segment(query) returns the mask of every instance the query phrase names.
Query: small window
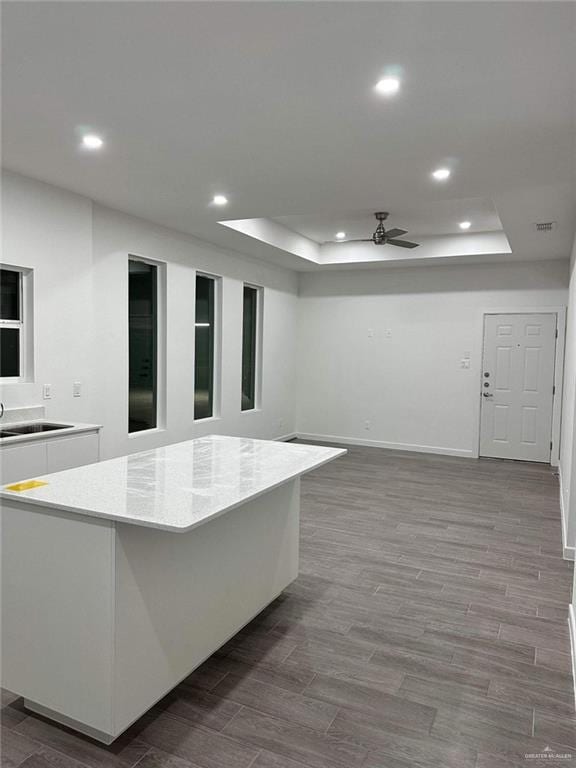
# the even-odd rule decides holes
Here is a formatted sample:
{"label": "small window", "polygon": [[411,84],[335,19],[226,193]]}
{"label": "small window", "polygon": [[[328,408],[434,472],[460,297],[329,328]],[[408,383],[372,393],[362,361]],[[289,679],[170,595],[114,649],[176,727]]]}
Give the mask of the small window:
{"label": "small window", "polygon": [[194,416],[196,420],[212,417],[214,413],[214,379],[215,375],[214,364],[215,342],[215,278],[202,275],[196,276],[195,322],[195,381],[194,404]]}
{"label": "small window", "polygon": [[130,433],[157,428],[157,388],[158,368],[157,359],[158,325],[157,313],[158,297],[158,267],[139,260],[129,260],[129,417],[128,428]]}
{"label": "small window", "polygon": [[1,354],[0,358],[1,372],[1,378],[15,378],[20,377],[20,360],[21,356],[20,349],[20,329],[11,327],[5,327],[3,325],[0,329],[0,340]]}
{"label": "small window", "polygon": [[24,332],[24,285],[25,275],[21,270],[6,268],[0,268],[0,379],[24,379],[24,347],[25,343]]}
{"label": "small window", "polygon": [[242,360],[242,390],[241,407],[243,411],[255,409],[257,398],[258,337],[259,289],[248,285],[244,285],[243,298]]}

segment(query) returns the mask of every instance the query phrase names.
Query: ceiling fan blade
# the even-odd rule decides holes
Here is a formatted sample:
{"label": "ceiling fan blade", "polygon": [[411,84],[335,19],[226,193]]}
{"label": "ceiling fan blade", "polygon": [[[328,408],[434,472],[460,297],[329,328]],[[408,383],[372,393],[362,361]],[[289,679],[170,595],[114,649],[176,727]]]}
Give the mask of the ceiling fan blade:
{"label": "ceiling fan blade", "polygon": [[396,238],[407,233],[407,231],[401,229],[395,228],[387,231],[386,230],[386,235],[387,239],[392,238]]}
{"label": "ceiling fan blade", "polygon": [[419,244],[408,241],[403,240],[391,239],[387,239],[386,243],[389,244],[405,248],[411,248],[418,247]]}
{"label": "ceiling fan blade", "polygon": [[331,241],[334,242],[348,243],[355,242],[373,242],[373,238],[369,238],[367,239],[350,239],[338,241]]}

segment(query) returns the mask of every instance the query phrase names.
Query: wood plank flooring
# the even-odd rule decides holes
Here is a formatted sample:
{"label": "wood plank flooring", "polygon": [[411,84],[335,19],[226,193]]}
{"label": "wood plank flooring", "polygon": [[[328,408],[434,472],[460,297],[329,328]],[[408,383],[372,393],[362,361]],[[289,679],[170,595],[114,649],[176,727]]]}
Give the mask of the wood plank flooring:
{"label": "wood plank flooring", "polygon": [[301,575],[288,591],[110,747],[105,747],[25,711],[20,700],[5,692],[3,699],[2,764],[10,768],[254,768],[524,768],[558,764],[554,761],[525,758],[526,753],[540,753],[546,748],[576,757],[576,733],[566,611],[571,595],[572,567],[562,559],[557,479],[549,466],[513,462],[463,459],[351,447],[347,456],[307,476],[302,483]]}

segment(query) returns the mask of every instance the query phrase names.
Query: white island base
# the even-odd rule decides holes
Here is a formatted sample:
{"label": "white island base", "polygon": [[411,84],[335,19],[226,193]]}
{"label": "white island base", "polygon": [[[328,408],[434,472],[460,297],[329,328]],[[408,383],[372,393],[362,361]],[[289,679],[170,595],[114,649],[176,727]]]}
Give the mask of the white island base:
{"label": "white island base", "polygon": [[[228,510],[180,532],[153,526],[149,519],[138,524],[46,507],[46,495],[34,490],[41,502],[29,503],[21,493],[17,499],[3,492],[3,687],[24,697],[26,707],[108,744],[228,640],[282,592],[298,575],[299,475]],[[308,447],[333,454],[311,463],[317,466],[344,452],[330,449]],[[92,468],[88,467],[46,477],[49,481]]]}

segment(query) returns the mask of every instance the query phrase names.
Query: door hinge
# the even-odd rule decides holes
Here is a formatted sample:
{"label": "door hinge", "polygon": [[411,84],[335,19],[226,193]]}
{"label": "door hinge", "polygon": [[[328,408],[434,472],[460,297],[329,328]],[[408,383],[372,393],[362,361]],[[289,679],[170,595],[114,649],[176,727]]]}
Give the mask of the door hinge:
{"label": "door hinge", "polygon": [[555,385],[553,385],[553,390],[552,394],[555,395],[556,389]]}
{"label": "door hinge", "polygon": [[553,443],[554,442],[550,441],[550,450],[552,450],[553,444]]}
{"label": "door hinge", "polygon": [[558,329],[556,329],[555,333],[555,337],[557,340],[558,336]]}

